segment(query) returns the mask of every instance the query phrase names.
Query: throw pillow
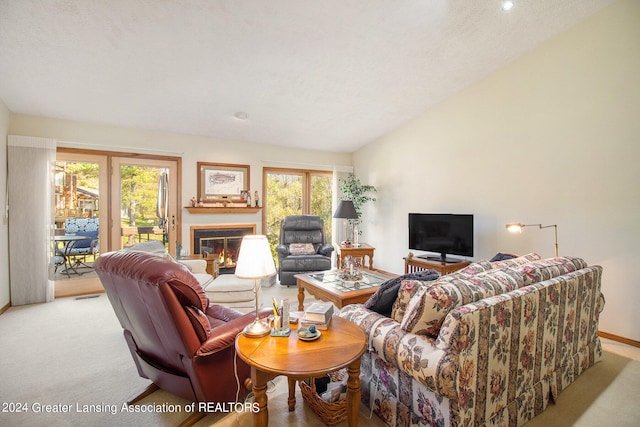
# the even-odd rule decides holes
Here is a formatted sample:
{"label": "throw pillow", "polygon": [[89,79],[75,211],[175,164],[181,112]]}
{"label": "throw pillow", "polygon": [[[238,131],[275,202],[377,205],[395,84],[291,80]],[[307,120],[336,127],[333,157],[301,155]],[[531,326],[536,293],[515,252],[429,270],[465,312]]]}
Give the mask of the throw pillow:
{"label": "throw pillow", "polygon": [[373,295],[364,303],[364,307],[387,317],[391,316],[392,309],[398,295],[398,292],[403,280],[408,280],[410,279],[428,281],[435,280],[440,276],[438,272],[434,270],[427,270],[419,272],[407,274],[393,278],[383,283]]}
{"label": "throw pillow", "polygon": [[517,255],[505,253],[498,253],[489,261],[492,262],[501,261],[510,259],[517,258]]}
{"label": "throw pillow", "polygon": [[417,280],[402,280],[396,299],[392,307],[391,316],[396,322],[401,323],[405,315],[407,308],[409,302],[414,295],[427,287],[431,284]]}
{"label": "throw pillow", "polygon": [[291,243],[289,246],[289,251],[291,255],[311,255],[316,253],[316,249],[312,243]]}
{"label": "throw pillow", "polygon": [[448,313],[458,307],[492,296],[511,291],[525,285],[524,273],[513,270],[508,272],[497,270],[490,270],[482,273],[467,277],[458,277],[453,280],[449,278],[442,282],[438,281],[431,286],[424,288],[413,295],[407,305],[406,312],[401,324],[402,329],[413,334],[437,337],[441,326]]}

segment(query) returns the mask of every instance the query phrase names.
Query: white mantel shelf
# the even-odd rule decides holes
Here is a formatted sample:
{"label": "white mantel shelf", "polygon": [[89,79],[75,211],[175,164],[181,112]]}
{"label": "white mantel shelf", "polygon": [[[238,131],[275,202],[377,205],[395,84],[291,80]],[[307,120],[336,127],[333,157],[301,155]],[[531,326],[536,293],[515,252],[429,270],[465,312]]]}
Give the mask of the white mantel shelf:
{"label": "white mantel shelf", "polygon": [[263,207],[184,207],[188,212],[192,214],[247,214],[256,213],[260,211]]}

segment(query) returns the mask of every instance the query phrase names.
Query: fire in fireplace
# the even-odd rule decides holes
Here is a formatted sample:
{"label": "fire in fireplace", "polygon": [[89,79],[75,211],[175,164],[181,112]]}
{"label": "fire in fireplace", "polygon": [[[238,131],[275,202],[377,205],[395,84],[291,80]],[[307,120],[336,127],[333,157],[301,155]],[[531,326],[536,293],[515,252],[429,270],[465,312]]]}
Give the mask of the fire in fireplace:
{"label": "fire in fireplace", "polygon": [[241,242],[244,235],[251,234],[255,234],[255,224],[235,224],[233,225],[215,225],[191,226],[192,253],[197,254],[201,254],[205,257],[214,256],[218,261],[218,266],[221,273],[234,273]]}

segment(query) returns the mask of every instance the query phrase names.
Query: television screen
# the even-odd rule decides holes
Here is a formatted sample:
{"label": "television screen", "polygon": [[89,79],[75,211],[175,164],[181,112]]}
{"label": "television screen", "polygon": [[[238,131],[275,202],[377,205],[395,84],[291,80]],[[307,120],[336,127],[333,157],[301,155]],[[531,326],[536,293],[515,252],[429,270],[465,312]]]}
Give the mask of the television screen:
{"label": "television screen", "polygon": [[473,257],[474,238],[473,215],[469,214],[433,214],[409,213],[409,249],[439,253],[439,257],[419,256],[421,258],[433,259],[445,262],[457,262],[461,260],[449,259],[446,255],[455,255],[467,257]]}

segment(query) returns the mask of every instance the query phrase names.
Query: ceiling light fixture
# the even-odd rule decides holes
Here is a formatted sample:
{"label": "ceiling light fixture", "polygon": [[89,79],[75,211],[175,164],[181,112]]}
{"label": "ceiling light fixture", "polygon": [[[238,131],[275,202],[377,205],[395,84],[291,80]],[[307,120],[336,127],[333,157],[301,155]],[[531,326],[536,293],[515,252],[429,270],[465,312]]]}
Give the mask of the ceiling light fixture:
{"label": "ceiling light fixture", "polygon": [[239,120],[243,120],[243,121],[248,119],[248,114],[245,112],[239,111],[241,112],[236,112],[234,115],[235,118]]}
{"label": "ceiling light fixture", "polygon": [[501,7],[504,12],[507,12],[511,10],[514,6],[514,2],[511,0],[504,0],[502,1],[502,5]]}

